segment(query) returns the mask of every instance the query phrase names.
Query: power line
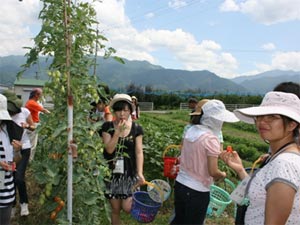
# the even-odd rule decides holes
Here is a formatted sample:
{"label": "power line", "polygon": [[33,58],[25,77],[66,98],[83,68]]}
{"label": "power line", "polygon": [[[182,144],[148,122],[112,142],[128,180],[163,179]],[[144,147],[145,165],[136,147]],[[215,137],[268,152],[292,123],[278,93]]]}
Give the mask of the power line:
{"label": "power line", "polygon": [[[176,10],[180,9],[187,8],[192,6],[194,5],[201,4],[203,3],[199,0],[192,0],[187,3],[188,4],[175,8],[177,9],[175,10],[173,9],[169,6],[163,6],[155,8],[155,9],[144,11],[140,13],[135,16],[133,16],[130,18],[130,23],[127,24],[137,24],[145,22],[148,22],[148,19],[145,19],[145,15],[149,14],[150,13],[155,13],[155,18],[167,15],[172,13],[176,13],[176,11]],[[112,24],[110,27],[110,28],[103,30],[106,31],[114,29],[120,28],[125,25],[122,25]],[[178,21],[178,18],[175,19]]]}

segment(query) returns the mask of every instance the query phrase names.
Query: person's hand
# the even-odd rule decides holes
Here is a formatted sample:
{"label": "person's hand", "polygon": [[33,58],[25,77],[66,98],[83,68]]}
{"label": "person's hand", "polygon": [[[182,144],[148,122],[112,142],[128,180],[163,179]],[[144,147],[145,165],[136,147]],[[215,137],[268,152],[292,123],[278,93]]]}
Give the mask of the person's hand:
{"label": "person's hand", "polygon": [[219,182],[223,181],[226,177],[227,176],[226,172],[222,171],[221,170],[219,176],[214,178],[214,182]]}
{"label": "person's hand", "polygon": [[13,148],[16,150],[21,150],[22,146],[22,143],[20,141],[16,140],[12,140],[11,145],[12,143]]}
{"label": "person's hand", "polygon": [[268,153],[261,155],[259,159],[259,163],[261,163],[265,161],[270,155],[271,154]]}
{"label": "person's hand", "polygon": [[21,126],[25,129],[27,129],[31,131],[35,130],[35,126],[34,125],[30,125],[27,123],[21,123]]}
{"label": "person's hand", "polygon": [[219,155],[220,159],[224,161],[226,164],[237,172],[241,170],[244,170],[243,166],[242,161],[237,152],[235,151],[230,152],[226,151],[224,151]]}
{"label": "person's hand", "polygon": [[117,129],[116,130],[119,134],[123,133],[126,129],[127,128],[126,125],[126,120],[120,120],[117,124]]}
{"label": "person's hand", "polygon": [[2,161],[1,160],[0,165],[4,170],[9,171],[15,171],[16,165],[14,162],[8,163],[10,162]]}
{"label": "person's hand", "polygon": [[145,180],[146,181],[143,174],[138,174],[138,185],[142,185],[145,184]]}
{"label": "person's hand", "polygon": [[173,176],[177,176],[177,175],[179,171],[180,164],[174,164],[171,169],[170,174]]}

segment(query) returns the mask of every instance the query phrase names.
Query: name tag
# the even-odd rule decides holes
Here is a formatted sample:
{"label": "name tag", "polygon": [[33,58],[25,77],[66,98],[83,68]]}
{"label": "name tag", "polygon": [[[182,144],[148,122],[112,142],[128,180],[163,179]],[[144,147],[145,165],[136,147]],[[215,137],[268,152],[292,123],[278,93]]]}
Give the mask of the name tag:
{"label": "name tag", "polygon": [[115,162],[115,167],[113,171],[113,173],[124,174],[124,158],[122,157],[118,157]]}

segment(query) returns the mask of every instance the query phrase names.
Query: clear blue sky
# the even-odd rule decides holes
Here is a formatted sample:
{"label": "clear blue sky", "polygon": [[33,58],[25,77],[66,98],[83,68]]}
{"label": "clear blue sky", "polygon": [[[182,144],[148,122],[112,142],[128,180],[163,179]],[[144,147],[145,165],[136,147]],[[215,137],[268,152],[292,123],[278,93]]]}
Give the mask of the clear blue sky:
{"label": "clear blue sky", "polygon": [[[222,77],[231,78],[236,76],[257,74],[266,71],[276,69],[300,71],[300,0],[276,0],[272,1],[266,0],[103,0],[102,3],[94,3],[100,24],[99,28],[109,40],[108,44],[117,50],[117,55],[132,60],[146,60],[154,64],[169,68],[191,70],[208,70]],[[2,0],[0,24],[1,29],[0,40],[0,56],[21,54],[25,53],[23,46],[33,45],[31,39],[40,30],[40,22],[36,20],[42,3],[37,0],[24,0],[20,2],[16,0]]]}

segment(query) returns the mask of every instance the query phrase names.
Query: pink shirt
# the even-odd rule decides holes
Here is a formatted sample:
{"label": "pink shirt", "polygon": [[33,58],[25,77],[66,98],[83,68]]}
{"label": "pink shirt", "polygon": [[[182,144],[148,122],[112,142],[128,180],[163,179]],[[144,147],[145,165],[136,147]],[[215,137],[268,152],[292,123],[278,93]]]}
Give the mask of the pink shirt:
{"label": "pink shirt", "polygon": [[208,189],[213,182],[213,178],[209,175],[208,171],[207,158],[209,156],[217,157],[220,153],[220,143],[217,136],[216,136],[211,133],[207,132],[202,135],[195,141],[191,142],[186,139],[183,140],[183,147],[181,152],[180,161],[180,169],[184,170],[187,174],[191,176],[196,180],[203,184]]}

